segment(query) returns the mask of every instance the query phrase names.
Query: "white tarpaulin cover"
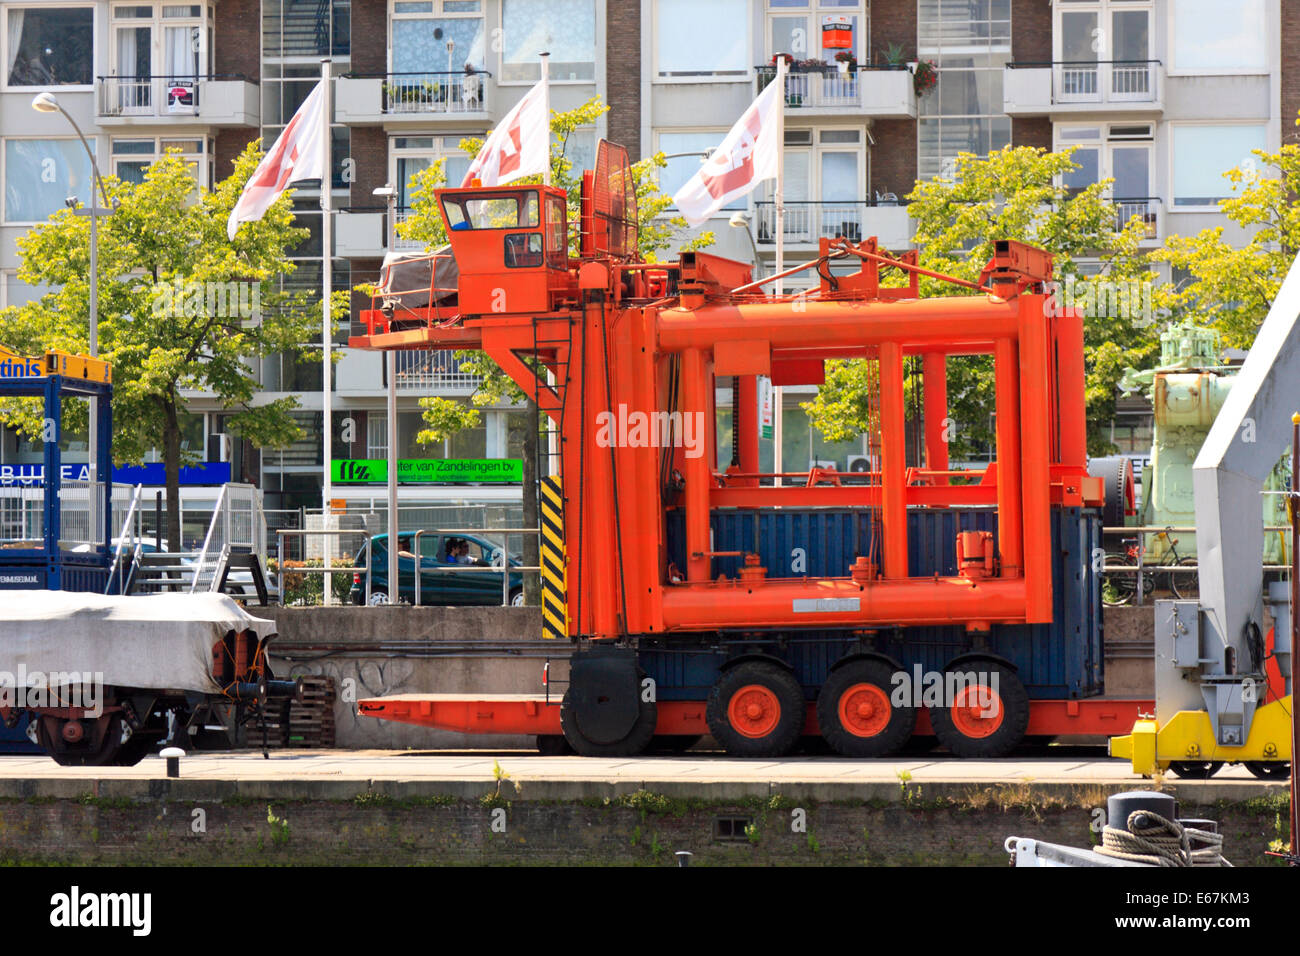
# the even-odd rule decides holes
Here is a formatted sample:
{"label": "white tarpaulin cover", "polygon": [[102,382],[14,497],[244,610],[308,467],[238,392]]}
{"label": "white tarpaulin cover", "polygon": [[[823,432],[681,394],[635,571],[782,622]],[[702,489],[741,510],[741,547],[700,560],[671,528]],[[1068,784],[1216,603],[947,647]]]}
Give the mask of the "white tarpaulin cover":
{"label": "white tarpaulin cover", "polygon": [[22,673],[78,672],[102,676],[102,684],[157,689],[175,689],[215,693],[222,690],[212,678],[213,646],[230,631],[254,630],[261,639],[275,634],[276,622],[254,617],[225,595],[208,593],[184,593],[137,596],[108,596],[89,593],[30,591],[0,591],[0,677],[13,682]]}

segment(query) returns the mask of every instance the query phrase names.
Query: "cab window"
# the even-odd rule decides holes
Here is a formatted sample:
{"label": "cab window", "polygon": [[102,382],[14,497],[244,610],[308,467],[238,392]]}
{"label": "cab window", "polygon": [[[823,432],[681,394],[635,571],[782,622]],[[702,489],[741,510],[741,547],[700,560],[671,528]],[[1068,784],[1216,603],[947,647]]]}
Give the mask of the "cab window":
{"label": "cab window", "polygon": [[535,227],[539,222],[539,200],[536,190],[523,190],[513,193],[494,193],[486,196],[470,194],[446,195],[442,200],[448,226],[451,230]]}
{"label": "cab window", "polygon": [[552,268],[565,269],[567,264],[566,205],[560,197],[552,196],[547,198],[546,251],[548,265]]}
{"label": "cab window", "polygon": [[542,237],[538,232],[509,234],[505,235],[505,251],[504,260],[507,268],[534,268],[543,265]]}

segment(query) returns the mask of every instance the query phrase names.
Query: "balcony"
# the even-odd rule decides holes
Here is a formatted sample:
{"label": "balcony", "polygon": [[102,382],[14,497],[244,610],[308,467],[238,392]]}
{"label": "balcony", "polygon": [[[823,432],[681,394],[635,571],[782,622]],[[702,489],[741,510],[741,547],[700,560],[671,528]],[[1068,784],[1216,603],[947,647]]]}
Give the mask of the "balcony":
{"label": "balcony", "polygon": [[1164,71],[1160,61],[1090,61],[1007,64],[1004,73],[1004,112],[1016,117],[1043,116],[1059,117],[1082,113],[1117,113],[1159,114],[1163,112],[1163,89]]}
{"label": "balcony", "polygon": [[[842,72],[833,67],[786,73],[786,110],[809,116],[854,114],[882,119],[913,118],[918,114],[912,74],[902,67],[879,68],[865,67]],[[775,68],[770,66],[756,67],[758,92],[762,91],[775,78]]]}
{"label": "balcony", "polygon": [[1160,240],[1161,234],[1160,212],[1161,200],[1156,197],[1142,197],[1140,198],[1116,198],[1112,200],[1116,208],[1117,216],[1116,229],[1122,230],[1132,218],[1136,217],[1142,222],[1144,229],[1144,241]]}
{"label": "balcony", "polygon": [[361,259],[382,258],[387,251],[386,211],[381,207],[350,207],[340,210],[334,221],[335,255],[339,257]]}
{"label": "balcony", "polygon": [[[788,202],[784,203],[783,235],[786,246],[816,246],[821,238],[844,237],[856,242],[875,235],[885,248],[901,248],[910,244],[911,226],[906,205],[895,202]],[[774,245],[776,233],[776,210],[773,201],[755,203],[757,239],[758,245]]]}
{"label": "balcony", "polygon": [[438,119],[489,121],[489,71],[472,73],[448,72],[401,73],[368,75],[350,74],[337,80],[335,86],[335,121],[344,124],[366,125],[381,124],[389,127],[410,124],[427,124]]}
{"label": "balcony", "polygon": [[400,351],[396,353],[396,386],[399,391],[407,390],[451,392],[474,392],[481,382],[480,377],[461,371],[461,360],[457,358],[454,352],[437,350],[433,351]]}
{"label": "balcony", "polygon": [[97,78],[97,109],[99,125],[106,126],[155,125],[163,122],[192,125],[196,122],[215,127],[260,127],[260,99],[258,86],[239,75],[228,74],[202,77],[112,76]]}

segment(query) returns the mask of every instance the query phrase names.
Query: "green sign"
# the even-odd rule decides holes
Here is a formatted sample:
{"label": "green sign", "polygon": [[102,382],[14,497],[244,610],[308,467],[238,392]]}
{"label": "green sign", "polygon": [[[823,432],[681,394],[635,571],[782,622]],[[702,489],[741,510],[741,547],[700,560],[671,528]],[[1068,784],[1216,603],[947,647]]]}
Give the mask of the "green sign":
{"label": "green sign", "polygon": [[[427,483],[522,483],[522,459],[447,459],[441,460],[405,459],[398,461],[398,482],[402,484]],[[362,460],[336,460],[332,462],[332,482],[339,484],[386,484],[389,478],[387,460],[366,459]]]}

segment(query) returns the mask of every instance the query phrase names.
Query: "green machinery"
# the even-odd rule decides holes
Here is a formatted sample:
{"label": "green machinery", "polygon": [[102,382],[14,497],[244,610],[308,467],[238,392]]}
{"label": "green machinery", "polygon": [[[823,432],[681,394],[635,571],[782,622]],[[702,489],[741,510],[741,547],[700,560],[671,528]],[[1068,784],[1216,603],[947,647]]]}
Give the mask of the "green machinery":
{"label": "green machinery", "polygon": [[[1142,502],[1134,521],[1140,527],[1189,527],[1195,524],[1192,465],[1238,374],[1238,368],[1223,364],[1218,332],[1196,326],[1190,320],[1170,327],[1161,334],[1161,360],[1157,368],[1139,372],[1129,368],[1120,384],[1126,393],[1144,388],[1155,412],[1152,457],[1141,476]],[[1265,564],[1286,564],[1288,547],[1284,531],[1265,532],[1264,559]],[[1266,528],[1287,525],[1284,500],[1280,495],[1263,495],[1262,515]],[[1282,491],[1289,487],[1289,463],[1285,455],[1266,480],[1264,491]],[[1144,561],[1161,562],[1170,546],[1166,538],[1152,534],[1146,537]],[[1175,533],[1179,556],[1196,555],[1195,535],[1191,532]],[[1241,440],[1253,441],[1248,422]]]}

